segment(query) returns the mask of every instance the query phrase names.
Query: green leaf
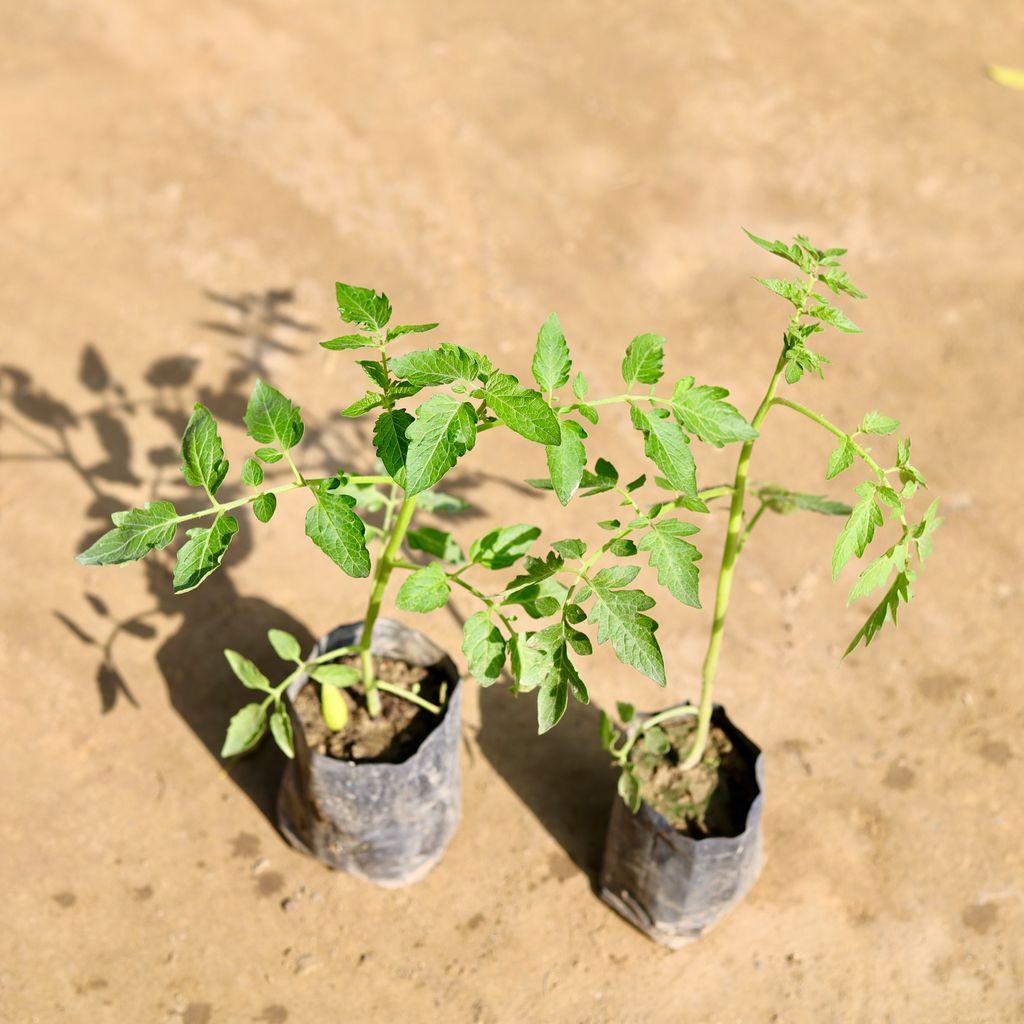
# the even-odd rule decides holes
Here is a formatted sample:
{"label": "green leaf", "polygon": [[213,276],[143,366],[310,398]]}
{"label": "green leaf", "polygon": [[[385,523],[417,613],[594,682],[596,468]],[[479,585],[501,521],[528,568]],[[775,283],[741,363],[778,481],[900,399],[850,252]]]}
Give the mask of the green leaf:
{"label": "green leaf", "polygon": [[919,559],[923,563],[932,554],[932,535],[945,520],[937,515],[939,504],[939,499],[935,499],[927,509],[922,519],[912,531]]}
{"label": "green leaf", "polygon": [[882,513],[875,501],[875,489],[871,483],[858,485],[857,492],[861,499],[854,507],[846,524],[838,537],[833,551],[832,568],[833,582],[837,579],[842,569],[853,555],[861,557],[874,535],[875,528],[884,522]]}
{"label": "green leaf", "polygon": [[[525,572],[512,580],[506,589],[506,593],[510,595],[526,587],[535,585],[552,577],[564,568],[564,559],[555,552],[550,552],[544,559],[526,555],[523,565]],[[507,599],[505,603],[514,603]]]}
{"label": "green leaf", "polygon": [[417,408],[415,422],[408,427],[406,434],[409,444],[406,454],[406,494],[412,496],[436,484],[455,464],[458,458],[474,447],[476,439],[476,412],[468,402],[460,403],[444,393],[433,396]]}
{"label": "green leaf", "polygon": [[283,660],[301,662],[301,650],[299,642],[291,633],[278,629],[269,629],[268,638],[276,654]]}
{"label": "green leaf", "polygon": [[611,463],[602,458],[598,458],[593,472],[585,470],[582,477],[581,486],[586,488],[582,496],[587,497],[603,493],[616,487],[619,479],[618,471]]}
{"label": "green leaf", "polygon": [[390,375],[379,360],[357,360],[356,363],[364,372],[370,381],[383,391],[386,390],[391,381]]}
{"label": "green leaf", "polygon": [[751,427],[735,407],[722,400],[730,394],[726,388],[704,385],[694,387],[694,379],[691,375],[678,381],[673,392],[672,403],[673,412],[684,430],[694,433],[703,441],[720,448],[727,444],[752,440],[758,436],[758,432]]}
{"label": "green leaf", "polygon": [[642,798],[639,783],[631,766],[624,766],[617,783],[617,792],[627,805],[632,813],[637,813],[642,805]]}
{"label": "green leaf", "polygon": [[434,387],[461,381],[469,383],[491,372],[492,368],[490,361],[486,356],[461,346],[443,342],[439,347],[410,352],[392,359],[389,365],[393,374],[418,387]]}
{"label": "green leaf", "polygon": [[472,508],[470,503],[454,495],[435,490],[427,490],[420,493],[417,500],[417,507],[424,511],[428,511],[437,514],[457,514],[468,511]]}
{"label": "green leaf", "polygon": [[380,406],[384,403],[384,396],[377,392],[367,391],[363,396],[340,411],[340,415],[351,418],[360,416],[371,410]]}
{"label": "green leaf", "polygon": [[856,451],[853,444],[849,438],[844,438],[836,449],[830,454],[825,479],[831,480],[852,465],[856,456]]}
{"label": "green leaf", "polygon": [[194,528],[187,531],[188,541],[179,549],[172,581],[173,592],[179,595],[195,588],[208,576],[220,566],[224,554],[233,536],[237,533],[238,525],[235,517],[222,515],[209,528]]}
{"label": "green leaf", "polygon": [[152,550],[165,548],[174,539],[177,527],[177,513],[172,503],[165,501],[149,502],[143,507],[113,513],[111,518],[116,527],[102,536],[85,551],[76,556],[78,562],[83,565],[100,565],[119,564],[140,559]]}
{"label": "green leaf", "polygon": [[288,758],[294,758],[294,747],[291,720],[284,706],[279,704],[272,714],[269,721],[271,734],[277,745]]}
{"label": "green leaf", "polygon": [[560,581],[549,578],[519,587],[504,600],[504,604],[521,606],[526,614],[533,618],[544,618],[556,612],[564,600],[568,590]]}
{"label": "green leaf", "polygon": [[189,486],[202,486],[213,497],[226,476],[228,465],[221,440],[218,434],[216,421],[206,407],[197,403],[185,429],[181,447],[182,460],[181,471]]}
{"label": "green leaf", "polygon": [[756,490],[756,497],[771,511],[784,515],[799,511],[808,511],[824,515],[847,516],[851,513],[852,507],[844,503],[831,500],[824,496],[790,491],[776,485],[763,485]]}
{"label": "green leaf", "polygon": [[386,295],[376,293],[371,289],[336,283],[336,295],[339,313],[342,321],[346,323],[353,323],[367,330],[381,330],[391,318],[392,309]]}
{"label": "green leaf", "polygon": [[616,705],[618,716],[623,725],[628,724],[635,717],[635,706],[629,703],[619,701]]}
{"label": "green leaf", "polygon": [[887,583],[890,576],[898,561],[905,567],[907,550],[905,544],[901,544],[897,548],[891,548],[874,561],[862,572],[851,590],[847,600],[847,607],[855,600],[868,594]]}
{"label": "green leaf", "polygon": [[744,232],[750,240],[763,249],[786,260],[800,267],[801,261],[798,250],[792,249],[780,240],[770,241],[755,235],[743,227]]}
{"label": "green leaf", "polygon": [[280,461],[283,457],[283,453],[273,448],[267,447],[261,447],[255,451],[255,457],[268,464],[274,464]]}
{"label": "green leaf", "polygon": [[[537,701],[538,727],[538,735],[542,735],[557,725],[567,709],[569,684],[567,679],[553,668],[550,674],[540,685]],[[559,650],[563,664],[570,664],[564,644]],[[555,656],[551,655],[549,659],[553,664]]]}
{"label": "green leaf", "polygon": [[478,611],[468,618],[464,625],[464,641],[462,647],[463,652],[466,656],[469,670],[481,686],[487,687],[499,680],[506,658],[506,642],[500,631],[491,621],[486,611]]}
{"label": "green leaf", "polygon": [[460,565],[466,563],[466,558],[459,545],[449,532],[428,526],[411,530],[407,533],[406,541],[411,549],[423,551],[437,558],[454,565]]}
{"label": "green leaf", "polygon": [[321,347],[332,351],[351,350],[366,348],[377,348],[375,339],[359,334],[351,334],[320,342]]}
{"label": "green leaf", "polygon": [[892,621],[893,625],[897,625],[897,614],[899,603],[908,603],[912,595],[910,590],[911,574],[900,571],[878,605],[870,614],[845,651],[843,657],[849,655],[862,640],[867,647],[887,621]]}
{"label": "green leaf", "polygon": [[571,420],[559,419],[561,444],[546,446],[546,457],[550,475],[551,484],[562,506],[567,505],[582,481],[586,462],[586,450],[582,440],[587,434],[583,427]]}
{"label": "green leaf", "polygon": [[865,415],[860,426],[859,430],[865,433],[879,435],[889,435],[899,428],[899,421],[874,411]]}
{"label": "green leaf", "polygon": [[702,556],[698,548],[682,538],[698,533],[698,528],[681,520],[669,519],[653,521],[649,532],[642,538],[638,546],[640,551],[649,552],[649,565],[656,569],[659,583],[664,586],[682,603],[695,608],[701,608],[698,586],[699,573],[696,563]]}
{"label": "green leaf", "polygon": [[428,332],[437,328],[440,325],[436,323],[425,323],[427,324],[403,325],[396,326],[388,330],[386,340],[389,342],[400,336],[412,333],[423,333]]}
{"label": "green leaf", "polygon": [[376,420],[373,435],[373,440],[376,452],[386,471],[400,487],[404,484],[406,472],[406,463],[409,444],[407,437],[407,430],[414,421],[412,415],[401,409],[384,410]]}
{"label": "green leaf", "polygon": [[254,748],[265,733],[267,725],[263,707],[258,703],[252,703],[243,707],[231,718],[220,754],[224,758],[235,756]]}
{"label": "green leaf", "polygon": [[504,569],[512,565],[522,557],[541,533],[539,528],[525,524],[517,524],[507,527],[496,528],[472,544],[469,553],[469,560],[492,570]]}
{"label": "green leaf", "polygon": [[665,755],[671,748],[671,744],[665,731],[660,726],[653,726],[643,731],[642,741],[647,751],[656,755]]}
{"label": "green leaf", "polygon": [[668,412],[662,409],[644,409],[632,406],[632,423],[643,433],[645,441],[645,453],[655,464],[676,491],[692,499],[698,499],[695,462],[687,439],[679,425],[670,418]]}
{"label": "green leaf", "polygon": [[623,379],[628,386],[634,383],[656,384],[663,376],[663,350],[665,339],[660,336],[648,333],[635,337],[629,344],[621,367]]}
{"label": "green leaf", "polygon": [[[829,270],[823,274],[819,274],[818,279],[838,295],[841,291],[857,299],[863,299],[867,296],[852,284],[845,271],[837,268]],[[846,250],[826,250],[826,256],[833,251],[840,255],[844,254]]]}
{"label": "green leaf", "polygon": [[614,540],[609,544],[608,551],[613,555],[617,557],[630,557],[636,554],[638,549],[634,541],[628,538],[619,538]]}
{"label": "green leaf", "polygon": [[541,684],[550,674],[550,659],[546,652],[530,646],[530,642],[535,633],[520,634],[512,633],[507,642],[510,664],[515,683],[514,692],[529,692]]}
{"label": "green leaf", "polygon": [[655,601],[640,590],[612,589],[620,585],[612,574],[612,569],[638,568],[634,567],[612,567],[593,576],[592,583],[595,599],[590,611],[589,621],[598,625],[598,644],[610,641],[614,651],[620,661],[635,668],[663,687],[666,682],[663,656],[655,635],[658,625],[653,619],[641,613],[655,606]]}
{"label": "green leaf", "polygon": [[337,689],[354,686],[361,681],[361,674],[355,667],[346,665],[324,664],[310,669],[310,676],[316,681],[326,686]]}
{"label": "green leaf", "polygon": [[257,487],[261,485],[264,479],[264,472],[262,466],[254,458],[248,458],[244,463],[241,476],[243,484],[252,487]]}
{"label": "green leaf", "polygon": [[502,373],[493,373],[488,379],[484,391],[484,397],[488,405],[502,423],[529,440],[546,445],[560,445],[562,436],[558,419],[540,392],[521,386],[515,376]]}
{"label": "green leaf", "polygon": [[573,395],[578,399],[582,400],[586,397],[588,390],[588,382],[582,371],[578,372],[573,380],[572,389]]}
{"label": "green leaf", "polygon": [[441,607],[447,602],[450,594],[450,585],[444,571],[439,563],[434,562],[414,572],[404,580],[396,596],[396,604],[399,609],[411,612],[427,613]]}
{"label": "green leaf", "polygon": [[563,386],[567,383],[572,365],[567,344],[557,315],[553,312],[542,325],[538,334],[536,348],[531,367],[533,376],[541,391],[550,392]]}
{"label": "green leaf", "polygon": [[573,538],[552,542],[551,547],[561,556],[566,559],[578,559],[583,557],[587,549],[587,545],[580,539]]}
{"label": "green leaf", "polygon": [[269,522],[275,512],[277,505],[277,495],[268,492],[258,496],[252,504],[252,508],[255,515],[258,520],[263,523]]}
{"label": "green leaf", "polygon": [[806,315],[818,319],[835,327],[845,333],[861,333],[861,329],[840,310],[827,304],[823,304],[812,308],[807,311]]}
{"label": "green leaf", "polygon": [[782,279],[769,279],[755,278],[756,281],[776,294],[785,298],[792,303],[794,307],[799,308],[804,300],[804,289],[798,282]]}
{"label": "green leaf", "polygon": [[263,673],[252,661],[235,651],[228,649],[223,651],[232,671],[239,680],[248,688],[264,692],[271,692],[272,688],[268,679]]}
{"label": "green leaf", "polygon": [[348,575],[355,578],[363,578],[370,574],[370,560],[365,539],[365,530],[363,522],[353,510],[355,499],[348,495],[328,493],[324,488],[313,488],[315,503],[307,512],[305,520],[305,534]]}
{"label": "green leaf", "polygon": [[299,408],[291,403],[285,396],[262,380],[257,379],[250,397],[244,419],[249,435],[260,444],[275,444],[286,451],[296,445],[303,435],[304,427]]}
{"label": "green leaf", "polygon": [[617,732],[611,718],[606,712],[602,711],[600,719],[600,736],[602,747],[607,753],[614,753],[614,747],[617,737]]}

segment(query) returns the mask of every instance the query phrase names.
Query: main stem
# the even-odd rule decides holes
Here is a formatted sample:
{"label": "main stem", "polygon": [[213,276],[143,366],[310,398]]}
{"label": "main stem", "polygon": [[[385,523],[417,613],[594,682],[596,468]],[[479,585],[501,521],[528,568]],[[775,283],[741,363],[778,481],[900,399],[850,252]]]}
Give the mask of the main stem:
{"label": "main stem", "polygon": [[[702,682],[696,729],[693,743],[681,766],[685,770],[695,767],[702,757],[709,735],[712,710],[712,695],[724,633],[735,565],[743,533],[743,516],[749,465],[755,439],[744,442],[738,461],[733,485],[727,532],[717,586],[711,633],[702,672]],[[781,354],[765,395],[750,425],[758,431],[772,405],[777,386],[785,367],[785,357]]]}
{"label": "main stem", "polygon": [[402,544],[416,507],[416,496],[404,496],[386,544],[377,562],[372,589],[364,619],[359,647],[363,686],[369,714],[374,718],[381,713],[381,702],[373,672],[372,643],[374,626],[378,618],[382,601],[392,572],[398,562]]}

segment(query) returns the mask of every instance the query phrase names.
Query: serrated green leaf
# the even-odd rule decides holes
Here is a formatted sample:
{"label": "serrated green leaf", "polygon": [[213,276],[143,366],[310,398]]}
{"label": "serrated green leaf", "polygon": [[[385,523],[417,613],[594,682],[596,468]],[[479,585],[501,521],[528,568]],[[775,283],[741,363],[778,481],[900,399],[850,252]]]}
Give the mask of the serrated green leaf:
{"label": "serrated green leaf", "polygon": [[836,449],[830,454],[825,479],[831,480],[853,464],[857,453],[853,444],[848,438],[844,438]]}
{"label": "serrated green leaf", "polygon": [[391,381],[390,375],[379,360],[357,360],[356,363],[364,372],[370,381],[383,391],[387,389]]}
{"label": "serrated green leaf", "polygon": [[352,666],[332,664],[325,664],[310,668],[310,677],[325,686],[338,689],[354,686],[361,682],[361,675],[359,670]]}
{"label": "serrated green leaf", "polygon": [[574,397],[581,400],[585,398],[588,392],[589,386],[586,378],[582,371],[578,371],[574,378],[572,385],[572,390]]}
{"label": "serrated green leaf", "polygon": [[500,631],[491,621],[486,611],[478,611],[468,618],[464,625],[464,638],[462,649],[467,659],[469,670],[481,686],[487,687],[498,681],[503,670],[506,658],[506,642]]}
{"label": "serrated green leaf", "polygon": [[755,278],[756,281],[774,293],[788,300],[797,308],[801,306],[804,299],[804,289],[798,282],[782,279],[769,279]]}
{"label": "serrated green leaf", "polygon": [[251,505],[255,516],[260,522],[265,523],[269,522],[275,512],[277,505],[277,496],[272,493],[268,492],[258,496]]}
{"label": "serrated green leaf", "polygon": [[401,409],[384,410],[376,420],[373,435],[373,443],[378,456],[386,471],[400,487],[405,483],[406,462],[409,443],[407,436],[408,427],[414,422],[412,415]]}
{"label": "serrated green leaf", "polygon": [[628,538],[619,538],[612,541],[608,547],[608,551],[613,555],[617,557],[630,557],[636,554],[638,549],[634,541]]}
{"label": "serrated green leaf", "polygon": [[249,659],[234,650],[227,649],[223,652],[234,675],[248,688],[264,692],[271,692],[272,688],[268,679],[260,669]]}
{"label": "serrated green leaf", "polygon": [[348,575],[355,578],[363,578],[370,574],[370,559],[366,544],[364,523],[353,510],[355,500],[350,495],[331,493],[322,488],[313,488],[315,503],[307,512],[305,520],[305,534]]}
{"label": "serrated green leaf", "polygon": [[[553,668],[551,673],[540,685],[537,701],[538,727],[538,735],[542,735],[554,727],[563,716],[568,704],[568,680]],[[568,657],[564,646],[559,649],[563,662],[568,662]],[[554,663],[554,654],[550,660]]]}
{"label": "serrated green leaf", "polygon": [[320,346],[331,351],[354,350],[365,348],[376,348],[377,344],[373,338],[358,334],[351,334],[320,342]]}
{"label": "serrated green leaf", "polygon": [[[605,567],[596,574],[593,581],[600,586],[617,588],[627,585],[633,581],[640,572],[640,567],[635,565],[615,565]],[[585,599],[580,596],[580,600]]]}
{"label": "serrated green leaf", "polygon": [[539,528],[525,524],[517,524],[494,529],[471,545],[469,553],[469,560],[492,570],[504,569],[512,565],[522,557],[541,533]]}
{"label": "serrated green leaf", "polygon": [[642,538],[638,546],[640,551],[649,552],[649,565],[656,569],[659,583],[664,586],[682,603],[695,608],[701,608],[699,597],[699,572],[696,563],[702,556],[700,550],[682,538],[698,533],[698,528],[681,520],[668,519],[654,521],[649,532]]}
{"label": "serrated green leaf", "polygon": [[298,640],[291,634],[286,631],[273,628],[268,631],[268,638],[271,645],[277,655],[284,660],[301,662],[301,649]]}
{"label": "serrated green leaf", "polygon": [[459,345],[442,343],[437,349],[431,348],[410,352],[392,359],[389,365],[395,376],[401,378],[418,387],[434,387],[461,381],[469,383],[492,371],[490,360],[484,355]]}
{"label": "serrated green leaf", "polygon": [[289,758],[294,758],[294,746],[291,720],[284,706],[278,705],[270,717],[269,723],[272,736],[280,750]]}
{"label": "serrated green leaf", "polygon": [[842,569],[853,555],[861,557],[874,536],[875,527],[883,525],[884,520],[881,511],[875,501],[875,487],[868,482],[859,486],[856,490],[861,499],[854,507],[846,524],[838,537],[833,551],[832,568],[833,582],[837,579]]}
{"label": "serrated green leaf", "polygon": [[585,430],[572,420],[560,419],[558,423],[562,442],[556,446],[546,446],[546,457],[550,475],[551,484],[562,506],[567,505],[578,488],[583,478],[587,456],[582,439],[587,436]]}
{"label": "serrated green leaf", "polygon": [[793,250],[787,245],[779,240],[771,241],[755,235],[743,227],[744,232],[750,240],[763,249],[786,260],[799,266],[801,265],[801,260],[797,251]]}
{"label": "serrated green leaf", "polygon": [[437,483],[455,464],[458,458],[474,447],[476,439],[476,412],[468,402],[460,403],[446,394],[436,394],[417,408],[415,422],[408,427],[406,434],[409,444],[406,454],[406,493],[411,496],[419,493]]}
{"label": "serrated green leaf", "polygon": [[866,414],[861,423],[859,430],[865,433],[880,435],[889,435],[899,428],[899,421],[875,411]]}
{"label": "serrated green leaf", "polygon": [[580,539],[573,538],[551,542],[551,548],[565,559],[575,559],[582,558],[587,549],[587,545]]}
{"label": "serrated green leaf", "polygon": [[663,351],[665,339],[657,335],[648,333],[634,337],[627,348],[626,354],[621,367],[622,376],[627,386],[635,383],[656,384],[663,376]]}
{"label": "serrated green leaf", "polygon": [[534,633],[520,634],[513,633],[508,640],[509,663],[515,682],[514,692],[528,692],[539,686],[550,673],[550,659],[546,652],[529,646]]}
{"label": "serrated green leaf", "polygon": [[633,425],[642,432],[645,440],[645,453],[655,464],[677,492],[691,499],[698,499],[696,469],[693,455],[686,437],[679,425],[669,417],[668,412],[662,409],[643,409],[634,405],[631,412]]}
{"label": "serrated green leaf", "polygon": [[550,392],[563,386],[567,383],[572,365],[567,344],[557,315],[553,312],[540,328],[531,368],[533,376],[541,391]]}
{"label": "serrated green leaf", "polygon": [[552,577],[564,568],[564,559],[555,552],[550,552],[544,559],[527,555],[523,562],[524,573],[514,578],[506,589],[506,593],[510,595],[524,587],[534,585]]}
{"label": "serrated green leaf", "polygon": [[283,457],[283,453],[273,448],[267,447],[261,447],[255,451],[255,457],[268,464],[274,464],[280,461]]}
{"label": "serrated green leaf", "polygon": [[[891,548],[879,557],[862,571],[850,592],[847,601],[847,607],[855,600],[868,594],[887,583],[890,576],[897,563],[896,550]],[[902,560],[905,565],[906,549],[905,545],[899,545],[902,549]]]}
{"label": "serrated green leaf", "polygon": [[427,324],[403,325],[398,325],[388,330],[386,340],[389,342],[400,336],[412,333],[423,333],[428,332],[437,328],[440,325],[436,323],[425,323]]}
{"label": "serrated green leaf", "polygon": [[922,519],[914,528],[912,532],[917,551],[918,557],[923,564],[932,553],[932,535],[945,520],[937,515],[939,504],[939,499],[935,499],[927,509]]}
{"label": "serrated green leaf", "polygon": [[212,499],[225,478],[229,464],[224,457],[224,449],[217,430],[217,424],[209,410],[197,402],[184,432],[181,447],[182,463],[180,469],[189,486],[203,486]]}
{"label": "serrated green leaf", "polygon": [[[836,268],[819,275],[818,279],[838,295],[841,291],[856,299],[863,299],[867,296],[852,284],[845,271]],[[846,250],[826,250],[825,255],[834,252],[840,255],[844,254]]]}
{"label": "serrated green leaf", "polygon": [[546,445],[560,445],[562,436],[558,419],[540,392],[521,386],[515,376],[502,373],[494,373],[488,378],[484,391],[485,401],[501,422],[517,433],[529,440]]}
{"label": "serrated green leaf", "polygon": [[348,285],[338,282],[336,286],[336,296],[340,318],[343,322],[356,324],[367,330],[381,330],[391,318],[392,309],[386,295],[377,293],[372,289]]}
{"label": "serrated green leaf", "polygon": [[823,304],[807,310],[806,315],[818,319],[835,327],[845,333],[861,333],[861,329],[840,310],[827,304]]}
{"label": "serrated green leaf", "polygon": [[907,572],[899,572],[878,605],[869,615],[863,626],[858,631],[844,653],[844,658],[852,652],[862,640],[867,647],[887,621],[892,621],[893,625],[897,625],[897,613],[899,604],[909,602],[911,595],[910,587],[911,577]]}
{"label": "serrated green leaf", "polygon": [[459,545],[449,532],[428,526],[408,531],[406,538],[409,547],[414,550],[420,550],[453,565],[460,565],[466,562],[466,558]]}
{"label": "serrated green leaf", "polygon": [[367,391],[363,396],[340,411],[340,415],[345,417],[352,418],[360,416],[373,409],[381,406],[384,402],[384,396],[377,392]]}
{"label": "serrated green leaf", "polygon": [[299,408],[291,403],[284,395],[258,378],[250,397],[244,419],[249,435],[260,444],[274,444],[286,451],[296,445],[303,435],[304,427]]}
{"label": "serrated green leaf", "polygon": [[609,531],[618,530],[621,526],[621,521],[617,519],[601,520],[596,524],[603,529]]}
{"label": "serrated green leaf", "polygon": [[[617,657],[625,664],[633,667],[663,687],[666,682],[663,656],[655,635],[658,625],[653,619],[641,613],[655,606],[655,600],[638,590],[612,589],[617,585],[608,574],[612,570],[605,569],[591,580],[595,598],[588,620],[598,626],[598,644],[610,641]],[[611,567],[625,569],[634,567]]]}
{"label": "serrated green leaf", "polygon": [[697,435],[700,440],[720,448],[727,444],[752,440],[759,435],[733,405],[722,400],[730,394],[727,389],[708,385],[694,386],[694,377],[683,377],[676,383],[672,398],[672,410],[683,429]]}
{"label": "serrated green leaf", "polygon": [[185,593],[195,588],[208,576],[220,566],[224,554],[233,536],[237,533],[238,525],[234,517],[221,515],[209,528],[194,528],[187,531],[188,541],[178,550],[172,585],[174,594]]}
{"label": "serrated green leaf", "polygon": [[446,574],[439,563],[434,562],[415,571],[404,580],[396,596],[396,606],[403,611],[426,613],[437,609],[447,603],[451,589]]}
{"label": "serrated green leaf", "polygon": [[544,618],[556,612],[564,600],[568,590],[560,581],[549,578],[519,587],[502,602],[507,605],[519,605],[532,619]]}
{"label": "serrated green leaf", "polygon": [[220,754],[224,758],[235,756],[254,748],[265,734],[267,723],[262,704],[252,703],[243,707],[231,718]]}
{"label": "serrated green leaf", "polygon": [[261,485],[264,479],[264,472],[262,466],[254,458],[249,458],[244,462],[241,476],[243,484],[252,487],[257,487]]}
{"label": "serrated green leaf", "polygon": [[143,507],[113,513],[111,518],[116,527],[102,536],[86,550],[75,557],[81,565],[102,565],[119,564],[140,559],[152,550],[165,548],[174,539],[177,527],[177,513],[172,503],[165,501],[149,502]]}

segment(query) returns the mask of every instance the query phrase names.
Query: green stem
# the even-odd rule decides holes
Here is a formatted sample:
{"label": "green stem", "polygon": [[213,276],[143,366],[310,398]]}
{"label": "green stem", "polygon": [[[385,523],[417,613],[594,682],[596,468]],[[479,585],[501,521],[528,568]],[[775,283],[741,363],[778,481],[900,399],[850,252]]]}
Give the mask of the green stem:
{"label": "green stem", "polygon": [[481,601],[487,608],[501,620],[510,633],[514,633],[515,631],[511,621],[500,609],[497,603],[493,598],[489,597],[473,585],[462,579],[458,573],[464,570],[460,569],[456,572],[446,574],[449,581],[454,583],[461,587]]}
{"label": "green stem", "polygon": [[442,708],[426,700],[413,692],[378,679],[375,683],[376,688],[385,692],[392,694],[421,707],[435,714],[440,714]]}
{"label": "green stem", "polygon": [[416,496],[406,496],[403,500],[386,545],[377,562],[372,589],[364,618],[362,634],[359,646],[363,685],[369,714],[374,718],[381,713],[381,706],[373,671],[372,646],[373,632],[391,573],[398,559],[402,544],[416,507]]}
{"label": "green stem", "polygon": [[[744,504],[750,460],[756,438],[744,443],[740,453],[733,485],[727,532],[717,586],[711,631],[703,668],[697,727],[692,746],[681,764],[683,770],[692,769],[702,757],[709,733],[712,710],[712,695],[723,638],[736,558],[739,552],[742,533]],[[765,395],[751,423],[754,430],[759,430],[771,407],[775,392],[785,367],[785,355],[780,355]]]}
{"label": "green stem", "polygon": [[762,516],[768,506],[762,502],[747,524],[740,539],[738,553],[742,551],[746,544],[750,534]]}
{"label": "green stem", "polygon": [[838,438],[849,442],[857,454],[876,474],[882,482],[887,484],[886,472],[871,456],[868,451],[854,441],[854,436],[844,431],[821,415],[806,407],[794,401],[782,398],[774,398],[772,404],[792,409],[814,422]]}

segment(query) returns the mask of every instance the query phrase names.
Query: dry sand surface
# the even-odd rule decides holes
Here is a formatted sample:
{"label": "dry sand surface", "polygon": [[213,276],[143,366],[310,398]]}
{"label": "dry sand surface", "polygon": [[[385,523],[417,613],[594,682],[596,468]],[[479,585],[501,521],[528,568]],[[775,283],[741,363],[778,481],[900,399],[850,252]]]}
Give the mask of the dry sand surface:
{"label": "dry sand surface", "polygon": [[[1020,408],[1024,367],[1024,95],[988,81],[986,63],[1024,64],[1024,7],[1016,0],[825,3],[321,3],[5,0],[0,48],[0,254],[4,687],[0,840],[0,1020],[15,1022],[222,1024],[229,1022],[894,1022],[1005,1022],[1024,1019],[1021,690]],[[267,626],[289,627],[305,640],[360,615],[364,594],[302,536],[303,502],[284,503],[271,526],[244,529],[225,570],[192,596],[171,598],[166,558],[120,569],[81,569],[71,558],[115,510],[160,495],[186,503],[175,447],[192,401],[214,409],[235,467],[250,449],[240,425],[246,394],[260,374],[300,401],[310,426],[303,456],[308,469],[368,468],[364,429],[335,415],[361,391],[347,357],[316,346],[335,333],[334,280],[386,288],[403,322],[441,319],[444,338],[483,348],[512,372],[526,373],[537,325],[555,308],[596,393],[612,394],[625,342],[646,329],[669,337],[668,371],[726,385],[749,414],[771,370],[785,309],[751,280],[779,269],[740,235],[740,224],[774,237],[800,232],[849,249],[849,273],[872,298],[857,310],[864,335],[828,337],[829,381],[801,385],[799,394],[845,425],[871,407],[899,414],[947,518],[917,599],[896,632],[841,664],[839,654],[863,615],[828,578],[835,521],[775,518],[760,525],[740,567],[718,693],[768,753],[767,867],[747,901],[699,944],[673,954],[655,946],[608,910],[591,891],[615,779],[596,743],[596,710],[574,706],[555,733],[535,739],[533,699],[466,689],[463,824],[441,867],[415,888],[386,892],[324,869],[285,846],[269,816],[283,759],[269,746],[227,776],[215,754],[228,713],[245,698],[219,651],[264,652]],[[457,526],[466,541],[497,520],[534,519],[554,538],[608,512],[574,504],[569,511],[514,482],[542,471],[537,448],[487,434],[454,486],[481,510]],[[627,697],[649,707],[693,695],[709,619],[664,597],[661,638],[671,675],[667,696],[601,651],[591,670],[596,705]],[[753,475],[820,491],[829,439],[783,410],[770,417]],[[622,423],[602,425],[602,451],[623,465],[638,444]],[[703,451],[702,482],[726,478],[736,452]],[[457,617],[439,612],[428,627],[450,651],[461,645]],[[701,533],[710,578],[723,532],[719,511]]]}

